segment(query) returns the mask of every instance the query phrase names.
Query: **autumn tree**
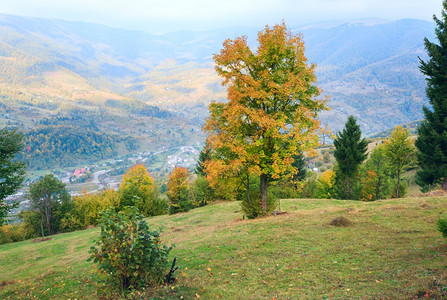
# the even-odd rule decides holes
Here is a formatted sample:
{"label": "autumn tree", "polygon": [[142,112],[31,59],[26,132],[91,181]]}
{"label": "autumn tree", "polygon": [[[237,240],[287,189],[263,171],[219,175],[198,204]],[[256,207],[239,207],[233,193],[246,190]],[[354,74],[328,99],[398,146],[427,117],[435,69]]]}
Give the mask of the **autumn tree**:
{"label": "autumn tree", "polygon": [[[269,181],[278,179],[286,174],[293,176],[297,169],[292,164],[294,155],[298,154],[299,148],[305,151],[318,145],[317,131],[319,127],[317,113],[324,109],[326,101],[314,99],[320,92],[316,85],[315,65],[308,65],[304,52],[304,44],[300,35],[293,35],[284,24],[267,27],[258,33],[258,46],[255,52],[248,47],[246,37],[240,37],[233,40],[226,40],[220,53],[214,55],[215,69],[219,76],[223,77],[223,85],[227,87],[227,103],[212,102],[209,107],[210,115],[204,127],[208,134],[207,142],[214,152],[213,158],[206,165],[206,172],[211,181],[224,177],[241,177],[249,179],[251,173],[259,176],[260,202],[261,210],[267,214],[267,192]],[[246,197],[251,197],[248,191]]]}
{"label": "autumn tree", "polygon": [[400,192],[401,186],[400,180],[402,173],[410,164],[414,159],[415,152],[415,148],[412,139],[411,141],[409,130],[404,128],[401,126],[396,126],[392,133],[390,137],[386,139],[385,144],[385,153],[387,157],[390,167],[394,176],[396,177],[397,181],[395,189],[396,191],[396,197],[398,198],[402,196]]}
{"label": "autumn tree", "polygon": [[443,0],[442,20],[434,16],[436,27],[435,32],[439,44],[430,42],[426,37],[424,41],[429,59],[426,61],[420,60],[420,70],[426,77],[427,86],[426,92],[431,108],[423,107],[423,111],[425,117],[418,128],[418,137],[415,144],[418,150],[417,158],[420,169],[417,174],[417,183],[423,187],[436,183],[441,183],[442,189],[447,190],[447,121],[447,102],[446,98],[447,82],[447,1]]}
{"label": "autumn tree", "polygon": [[26,163],[16,159],[16,155],[23,149],[23,135],[15,130],[8,130],[6,127],[0,130],[0,226],[4,224],[9,211],[13,208],[13,205],[8,205],[5,200],[6,197],[14,193],[21,185],[25,177]]}
{"label": "autumn tree", "polygon": [[337,163],[336,172],[336,184],[338,192],[338,197],[342,199],[351,199],[358,198],[355,192],[355,188],[358,181],[358,171],[360,166],[367,157],[367,140],[361,138],[361,131],[360,127],[353,116],[349,116],[344,128],[342,132],[338,132],[334,142],[335,149],[334,154]]}
{"label": "autumn tree", "polygon": [[152,178],[144,165],[139,164],[132,167],[123,175],[123,179],[119,189],[121,196],[121,200],[120,205],[121,209],[127,206],[135,206],[146,216],[152,216],[166,213],[166,204],[158,198],[157,192],[155,186],[154,179]]}
{"label": "autumn tree", "polygon": [[365,201],[372,201],[377,200],[378,175],[373,170],[369,170],[360,178],[361,182],[361,185],[360,200]]}
{"label": "autumn tree", "polygon": [[335,195],[335,191],[334,187],[335,181],[335,175],[334,171],[330,170],[326,170],[328,171],[323,172],[319,178],[318,179],[316,185],[315,195],[317,198],[324,199],[330,199],[334,197]]}
{"label": "autumn tree", "polygon": [[190,172],[186,168],[180,167],[175,167],[175,168],[169,177],[169,180],[167,186],[167,194],[170,204],[170,213],[173,214],[178,212],[187,211],[192,208],[192,204],[190,190],[189,180]]}
{"label": "autumn tree", "polygon": [[46,235],[51,235],[57,232],[60,227],[60,221],[71,208],[71,198],[66,188],[64,183],[59,180],[52,174],[47,174],[36,182],[31,184],[28,192],[26,196],[30,201],[31,207],[32,209],[40,214],[40,227],[42,236]]}

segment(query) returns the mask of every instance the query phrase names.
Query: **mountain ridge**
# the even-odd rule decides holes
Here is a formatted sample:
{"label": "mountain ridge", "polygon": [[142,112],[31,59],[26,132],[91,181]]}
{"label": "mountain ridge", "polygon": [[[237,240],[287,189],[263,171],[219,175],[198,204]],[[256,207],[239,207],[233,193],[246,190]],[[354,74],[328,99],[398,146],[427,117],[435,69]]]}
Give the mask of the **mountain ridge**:
{"label": "mountain ridge", "polygon": [[[103,110],[114,119],[126,120],[130,117],[154,129],[157,121],[173,128],[181,128],[186,123],[197,138],[195,142],[203,138],[198,132],[208,114],[207,106],[210,101],[225,101],[226,93],[213,69],[212,55],[219,52],[225,39],[246,35],[251,47],[255,46],[256,28],[227,28],[205,31],[183,31],[156,35],[141,31],[119,29],[97,24],[59,20],[31,18],[0,14],[0,105],[0,114],[16,116],[17,124],[28,130],[47,115],[69,114],[74,108],[86,111],[85,115],[94,117],[95,111]],[[423,37],[434,38],[434,23],[406,18],[396,21],[369,19],[320,25],[316,24],[289,28],[293,33],[302,33],[306,48],[306,55],[309,63],[316,63],[318,85],[329,98],[332,111],[321,113],[321,121],[336,131],[342,128],[348,115],[356,116],[365,134],[370,134],[422,118],[422,106],[428,104],[425,94],[425,81],[418,69],[418,57],[426,58],[423,42]],[[101,131],[133,136],[145,147],[147,135],[130,130],[123,120],[120,126],[109,121],[98,126]],[[164,117],[138,115],[137,107],[150,110],[156,106]],[[34,121],[22,113],[25,109],[33,112]],[[0,116],[0,124],[6,124],[10,119]]]}

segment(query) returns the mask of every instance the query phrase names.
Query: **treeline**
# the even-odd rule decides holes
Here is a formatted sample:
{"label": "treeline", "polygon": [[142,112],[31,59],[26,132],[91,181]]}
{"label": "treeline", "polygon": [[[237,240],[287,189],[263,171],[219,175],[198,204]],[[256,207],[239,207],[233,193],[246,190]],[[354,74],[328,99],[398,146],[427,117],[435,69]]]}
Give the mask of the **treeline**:
{"label": "treeline", "polygon": [[163,110],[158,107],[149,105],[139,100],[124,100],[108,99],[105,103],[105,107],[117,108],[139,116],[153,117],[157,118],[166,119],[172,117],[172,113],[165,110]]}
{"label": "treeline", "polygon": [[85,229],[89,227],[98,225],[102,212],[107,209],[112,208],[117,212],[122,211],[129,207],[136,207],[140,213],[146,217],[187,211],[195,207],[203,206],[214,200],[214,195],[206,181],[203,177],[199,176],[193,179],[188,169],[176,167],[170,176],[165,189],[166,196],[162,195],[154,180],[143,165],[136,165],[128,170],[123,176],[123,180],[118,191],[112,190],[107,190],[94,194],[87,194],[71,197],[66,189],[64,184],[51,174],[46,175],[36,182],[31,184],[25,196],[30,202],[30,209],[22,211],[18,214],[16,222],[0,226],[0,244],[14,242],[32,238],[49,236],[53,234]]}
{"label": "treeline", "polygon": [[84,164],[96,162],[100,160],[107,159],[117,155],[118,144],[123,142],[129,151],[135,150],[137,146],[136,139],[129,137],[123,138],[98,132],[95,128],[91,129],[83,126],[65,125],[52,125],[48,126],[41,126],[26,133],[24,139],[25,149],[20,158],[28,162],[29,168],[38,170],[51,168],[72,166],[75,164]]}

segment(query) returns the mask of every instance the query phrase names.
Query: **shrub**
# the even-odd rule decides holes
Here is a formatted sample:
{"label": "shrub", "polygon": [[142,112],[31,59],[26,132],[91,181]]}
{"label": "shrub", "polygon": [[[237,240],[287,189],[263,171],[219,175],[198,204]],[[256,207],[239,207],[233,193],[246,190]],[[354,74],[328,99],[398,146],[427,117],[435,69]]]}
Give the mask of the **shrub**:
{"label": "shrub", "polygon": [[[259,180],[255,180],[256,178],[252,176],[250,183],[249,190],[250,196],[248,200],[247,193],[247,185],[240,189],[238,197],[241,201],[241,208],[245,216],[250,219],[254,219],[265,214],[262,208],[261,198],[259,186]],[[277,207],[277,200],[272,193],[268,193],[267,202],[267,214],[272,213]]]}
{"label": "shrub", "polygon": [[437,224],[438,230],[440,231],[443,236],[443,237],[447,238],[447,219],[438,219]]}
{"label": "shrub", "polygon": [[377,200],[377,188],[379,180],[378,176],[375,171],[369,170],[365,173],[367,174],[362,174],[361,179],[361,183],[362,187],[361,192],[361,196],[360,200],[365,201],[372,201]]}
{"label": "shrub", "polygon": [[117,213],[114,209],[108,209],[101,213],[101,218],[100,222],[101,232],[100,239],[92,246],[90,251],[91,255],[88,261],[92,260],[98,264],[99,272],[105,276],[106,280],[106,285],[110,287],[117,287],[120,292],[126,291],[130,289],[134,289],[138,290],[148,286],[152,286],[163,282],[166,273],[168,268],[168,255],[172,248],[165,245],[161,245],[160,235],[161,229],[150,231],[146,222],[136,207],[127,207],[125,210]]}
{"label": "shrub", "polygon": [[301,198],[311,198],[315,197],[315,193],[317,184],[317,177],[316,173],[312,172],[309,172],[312,174],[308,176],[308,177],[303,183],[301,188],[300,197]]}
{"label": "shrub", "polygon": [[[402,198],[406,196],[407,192],[407,186],[406,182],[402,182],[401,180],[399,187],[399,197]],[[391,198],[397,198],[397,192],[395,188],[392,188],[391,191]]]}
{"label": "shrub", "polygon": [[9,224],[1,226],[0,227],[0,244],[2,244],[21,241],[34,237],[38,236],[32,233],[34,232],[32,232],[28,231],[26,226],[22,223],[15,223],[13,224]]}
{"label": "shrub", "polygon": [[194,206],[198,207],[207,205],[209,203],[214,200],[215,197],[214,192],[210,185],[208,181],[204,176],[198,175],[195,181],[193,182],[192,187],[193,202]]}
{"label": "shrub", "polygon": [[74,196],[72,202],[72,210],[66,214],[64,218],[61,221],[61,228],[65,231],[70,231],[84,229],[91,225],[97,225],[100,218],[100,212],[111,207],[115,207],[116,208],[120,206],[120,197],[119,193],[111,189],[112,190],[107,190],[97,194],[85,194],[81,196]]}
{"label": "shrub", "polygon": [[297,186],[301,187],[303,185],[302,182],[279,182],[276,184],[272,184],[269,188],[269,194],[271,194],[273,198],[280,199],[284,199],[299,198],[300,196],[300,190]]}
{"label": "shrub", "polygon": [[334,186],[335,182],[335,174],[332,170],[328,170],[323,173],[322,174],[318,179],[316,183],[316,187],[315,194],[316,197],[322,199],[329,199],[333,198],[335,194],[335,190]]}

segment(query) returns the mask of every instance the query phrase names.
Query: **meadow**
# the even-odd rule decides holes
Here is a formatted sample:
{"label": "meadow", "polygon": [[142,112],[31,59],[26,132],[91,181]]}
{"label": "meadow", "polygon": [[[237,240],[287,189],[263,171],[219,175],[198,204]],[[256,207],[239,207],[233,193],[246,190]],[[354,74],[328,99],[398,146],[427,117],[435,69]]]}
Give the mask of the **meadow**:
{"label": "meadow", "polygon": [[[447,242],[436,229],[436,221],[445,215],[447,207],[447,197],[413,197],[369,202],[316,199],[297,199],[281,200],[281,208],[288,213],[251,220],[244,220],[238,202],[220,202],[175,215],[154,217],[147,219],[152,228],[164,226],[162,237],[166,244],[176,244],[171,253],[171,259],[176,256],[179,269],[176,273],[177,280],[173,285],[157,287],[135,296],[139,299],[150,298],[179,299],[324,299],[329,298],[382,299],[439,298],[447,297]],[[98,297],[95,276],[95,265],[86,261],[93,239],[99,235],[99,227],[86,230],[55,235],[49,240],[41,242],[26,241],[0,245],[0,299],[89,299]],[[343,216],[351,222],[348,226],[340,227],[329,225],[333,219]]]}

